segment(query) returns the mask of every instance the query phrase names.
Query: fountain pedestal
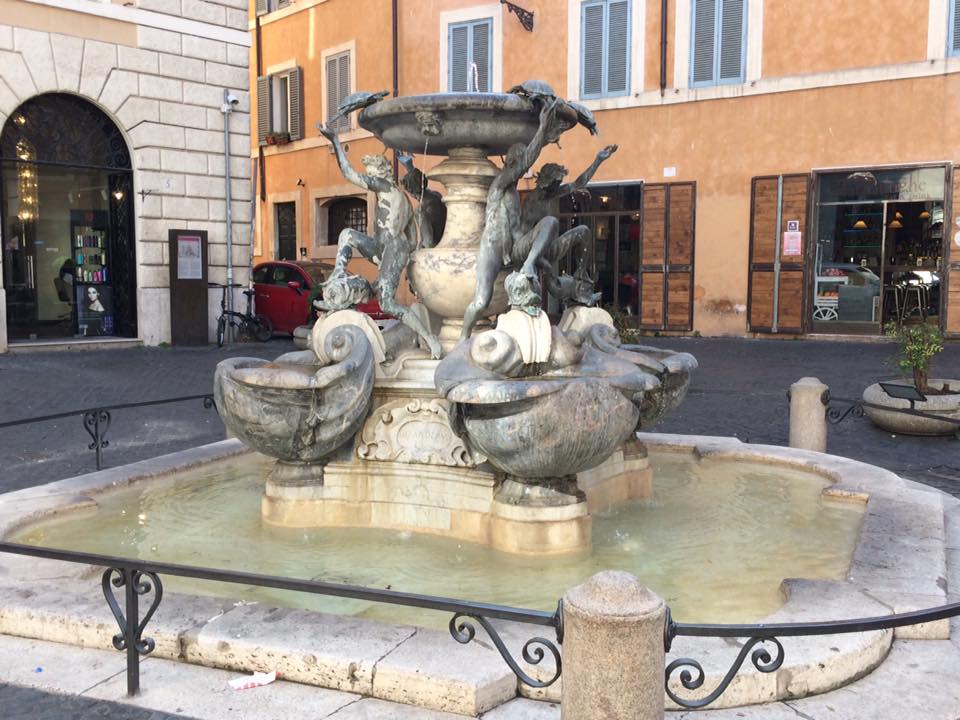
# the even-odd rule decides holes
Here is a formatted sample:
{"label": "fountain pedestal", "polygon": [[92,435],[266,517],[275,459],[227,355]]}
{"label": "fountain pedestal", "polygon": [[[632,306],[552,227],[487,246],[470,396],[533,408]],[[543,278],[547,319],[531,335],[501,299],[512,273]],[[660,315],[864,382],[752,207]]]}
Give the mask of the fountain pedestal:
{"label": "fountain pedestal", "polygon": [[[487,193],[499,170],[480,148],[458,148],[450,150],[450,156],[426,173],[428,177],[442,183],[447,191],[443,199],[448,212],[443,238],[434,248],[422,248],[413,253],[408,269],[411,284],[420,300],[433,314],[443,319],[438,337],[444,352],[449,352],[459,342],[465,310],[473,299],[476,286],[476,267],[479,244],[484,225]],[[489,314],[498,314],[508,307],[502,280],[507,275],[503,272],[496,285],[489,309]],[[476,328],[478,332],[489,327],[489,322],[480,322]]]}

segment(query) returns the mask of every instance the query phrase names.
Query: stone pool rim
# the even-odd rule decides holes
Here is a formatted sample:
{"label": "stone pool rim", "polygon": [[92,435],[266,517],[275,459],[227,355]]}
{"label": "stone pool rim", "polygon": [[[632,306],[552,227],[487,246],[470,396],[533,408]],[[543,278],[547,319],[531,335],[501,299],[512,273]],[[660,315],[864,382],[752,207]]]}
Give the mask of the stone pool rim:
{"label": "stone pool rim", "polygon": [[[146,632],[157,640],[156,656],[239,670],[269,669],[268,664],[281,665],[287,679],[463,714],[483,712],[519,695],[559,701],[559,684],[543,691],[520,685],[498,655],[481,645],[459,646],[445,633],[363,619],[347,618],[170,593]],[[685,453],[701,458],[761,461],[809,471],[832,482],[822,492],[828,497],[866,503],[863,522],[845,581],[784,579],[785,604],[764,622],[835,620],[900,612],[944,604],[943,495],[877,467],[839,457],[781,447],[744,444],[733,438],[642,433],[636,437],[651,451]],[[106,648],[117,629],[99,592],[99,573],[89,568],[0,555],[0,633]],[[792,640],[783,668],[769,676],[745,668],[714,707],[732,707],[825,692],[865,675],[882,662],[895,638],[942,639],[949,636],[948,621],[890,631]],[[90,495],[249,452],[239,441],[229,440],[117,468],[108,469],[0,496],[0,538],[48,516],[91,505]],[[680,655],[697,657],[707,671],[706,689],[726,671],[736,649],[719,640],[682,638],[667,660]],[[264,623],[278,615],[301,634],[295,640],[263,631]],[[514,625],[501,628],[512,650],[540,629]],[[332,653],[322,643],[332,635],[351,640]],[[891,531],[896,527],[914,528],[912,536]],[[450,658],[438,668],[429,656]],[[549,672],[543,668],[526,667],[531,674]]]}

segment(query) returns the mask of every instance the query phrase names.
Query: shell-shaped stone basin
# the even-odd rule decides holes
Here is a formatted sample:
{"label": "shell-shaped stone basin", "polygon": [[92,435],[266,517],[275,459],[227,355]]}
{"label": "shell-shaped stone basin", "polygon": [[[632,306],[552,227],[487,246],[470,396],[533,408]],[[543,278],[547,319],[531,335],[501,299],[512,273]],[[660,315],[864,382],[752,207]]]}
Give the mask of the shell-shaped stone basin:
{"label": "shell-shaped stone basin", "polygon": [[[532,101],[511,93],[441,93],[409,96],[384,100],[364,109],[359,118],[359,124],[379,137],[388,147],[418,154],[445,155],[455,148],[479,148],[487,155],[503,155],[513,143],[528,144],[539,126],[539,109]],[[565,104],[557,110],[557,120],[562,130],[572,128],[577,122],[576,112]]]}

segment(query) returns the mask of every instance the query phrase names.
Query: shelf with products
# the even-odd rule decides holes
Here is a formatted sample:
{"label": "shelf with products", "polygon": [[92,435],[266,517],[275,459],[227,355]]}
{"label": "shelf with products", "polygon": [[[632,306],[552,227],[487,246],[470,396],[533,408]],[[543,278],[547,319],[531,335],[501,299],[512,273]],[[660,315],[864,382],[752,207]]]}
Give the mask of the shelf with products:
{"label": "shelf with products", "polygon": [[107,265],[107,231],[88,225],[72,225],[72,243],[77,281],[89,284],[104,284],[109,281]]}

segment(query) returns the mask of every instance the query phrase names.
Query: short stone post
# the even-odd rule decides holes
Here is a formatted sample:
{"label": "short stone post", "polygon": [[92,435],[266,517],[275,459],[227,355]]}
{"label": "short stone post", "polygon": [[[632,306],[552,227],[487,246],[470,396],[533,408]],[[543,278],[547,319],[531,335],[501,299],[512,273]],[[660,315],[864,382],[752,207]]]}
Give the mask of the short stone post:
{"label": "short stone post", "polygon": [[662,720],[664,716],[664,679],[665,665],[664,630],[666,607],[664,601],[642,585],[632,574],[619,571],[604,571],[568,591],[563,600],[564,639],[561,720]]}
{"label": "short stone post", "polygon": [[817,378],[805,377],[791,385],[789,397],[790,403],[789,447],[822,452],[827,452],[827,422],[826,418],[828,393],[829,388]]}

